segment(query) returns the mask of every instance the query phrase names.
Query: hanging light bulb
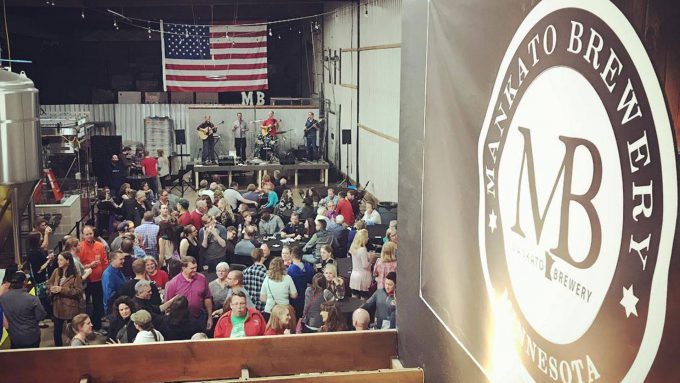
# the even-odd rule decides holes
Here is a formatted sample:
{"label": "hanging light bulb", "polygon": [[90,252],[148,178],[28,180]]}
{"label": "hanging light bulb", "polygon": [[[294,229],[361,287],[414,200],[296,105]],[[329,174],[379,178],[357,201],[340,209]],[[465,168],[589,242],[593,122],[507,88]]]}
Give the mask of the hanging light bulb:
{"label": "hanging light bulb", "polygon": [[319,23],[317,22],[315,22],[314,28],[317,30],[319,30]]}
{"label": "hanging light bulb", "polygon": [[281,38],[281,36],[279,33],[277,37],[280,41]]}
{"label": "hanging light bulb", "polygon": [[188,38],[189,38],[189,33],[188,29],[189,28],[185,29],[185,37]]}
{"label": "hanging light bulb", "polygon": [[368,3],[365,4],[365,9],[364,16],[367,17],[369,16],[368,11]]}
{"label": "hanging light bulb", "polygon": [[302,28],[298,30],[298,34],[302,34]]}
{"label": "hanging light bulb", "polygon": [[114,28],[119,29],[117,22],[118,21],[114,19],[114,20],[113,24]]}
{"label": "hanging light bulb", "polygon": [[84,10],[83,8],[81,11],[81,18],[84,19],[85,19],[85,15]]}
{"label": "hanging light bulb", "polygon": [[270,37],[273,36],[271,28],[269,28],[269,30],[268,34]]}

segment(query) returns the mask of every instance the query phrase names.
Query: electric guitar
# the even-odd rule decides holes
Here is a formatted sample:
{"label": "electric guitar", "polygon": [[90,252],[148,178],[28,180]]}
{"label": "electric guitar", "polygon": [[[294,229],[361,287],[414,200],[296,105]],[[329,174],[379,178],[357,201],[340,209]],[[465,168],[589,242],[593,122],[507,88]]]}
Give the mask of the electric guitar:
{"label": "electric guitar", "polygon": [[318,124],[322,123],[324,120],[324,118],[322,118],[316,122],[308,128],[305,128],[304,131],[304,137],[306,138],[309,132],[313,129],[314,129],[318,128]]}

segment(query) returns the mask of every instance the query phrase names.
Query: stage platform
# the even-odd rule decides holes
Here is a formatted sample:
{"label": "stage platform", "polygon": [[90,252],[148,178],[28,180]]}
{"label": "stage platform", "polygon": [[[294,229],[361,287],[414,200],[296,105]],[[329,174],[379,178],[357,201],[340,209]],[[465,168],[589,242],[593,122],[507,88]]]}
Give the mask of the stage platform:
{"label": "stage platform", "polygon": [[224,165],[194,165],[194,178],[196,190],[199,188],[200,173],[228,173],[228,183],[231,184],[233,172],[246,172],[253,171],[258,173],[258,185],[261,184],[263,174],[277,170],[282,171],[294,171],[294,186],[298,187],[298,172],[308,170],[316,170],[320,171],[320,176],[323,180],[325,186],[328,186],[328,179],[329,163],[324,161],[317,162],[301,162],[294,164],[283,165],[276,163],[251,164],[223,166]]}

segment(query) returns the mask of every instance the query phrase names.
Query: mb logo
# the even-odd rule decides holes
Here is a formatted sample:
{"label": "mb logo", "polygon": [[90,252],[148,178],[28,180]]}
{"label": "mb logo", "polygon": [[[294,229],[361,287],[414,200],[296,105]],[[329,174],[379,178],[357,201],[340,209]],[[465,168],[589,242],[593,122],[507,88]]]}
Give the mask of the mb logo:
{"label": "mb logo", "polygon": [[264,105],[265,103],[265,93],[259,91],[255,92],[256,98],[256,102],[254,103],[253,97],[254,93],[252,91],[248,92],[241,92],[242,101],[242,105]]}
{"label": "mb logo", "polygon": [[[551,184],[550,193],[545,206],[540,206],[537,191],[536,167],[534,161],[530,129],[519,127],[524,143],[524,147],[519,178],[515,219],[511,230],[523,238],[527,237],[522,227],[520,212],[523,200],[521,190],[523,181],[528,182],[528,198],[530,206],[535,238],[540,240],[546,221],[546,216],[552,203],[558,204],[559,208],[552,210],[560,215],[557,226],[550,227],[559,233],[556,246],[545,253],[545,278],[551,279],[550,271],[554,262],[554,257],[559,258],[573,267],[584,269],[591,267],[598,258],[601,242],[601,223],[596,209],[592,201],[598,193],[602,180],[602,161],[598,150],[593,142],[580,138],[563,136],[559,136],[559,141],[563,144],[564,156],[556,176]],[[582,208],[587,217],[591,235],[590,245],[586,256],[582,258],[576,257],[571,254],[569,244],[570,203],[574,203]],[[577,149],[583,149],[590,159],[591,179],[586,191],[577,195],[572,189],[574,174],[574,162]],[[555,196],[560,180],[562,184],[561,199],[555,202]],[[545,184],[545,179],[540,181]]]}
{"label": "mb logo", "polygon": [[606,2],[544,0],[538,4],[520,25],[501,63],[482,128],[478,149],[480,189],[479,244],[482,268],[491,303],[506,299],[512,309],[513,328],[518,329],[516,350],[522,373],[514,380],[559,382],[644,381],[657,353],[665,319],[666,284],[677,215],[677,183],[674,142],[664,100],[652,66],[632,26],[613,4]]}

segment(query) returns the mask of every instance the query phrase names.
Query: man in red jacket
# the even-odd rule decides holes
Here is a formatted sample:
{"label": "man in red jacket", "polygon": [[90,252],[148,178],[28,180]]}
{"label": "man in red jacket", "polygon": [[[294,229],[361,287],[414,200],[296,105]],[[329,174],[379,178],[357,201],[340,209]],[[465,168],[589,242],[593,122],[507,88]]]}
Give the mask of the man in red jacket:
{"label": "man in red jacket", "polygon": [[353,226],[355,219],[355,217],[351,202],[354,197],[354,193],[353,193],[343,191],[339,193],[340,199],[338,203],[336,208],[336,212],[344,217],[344,222],[349,226]]}
{"label": "man in red jacket", "polygon": [[214,333],[214,338],[233,338],[259,336],[263,335],[266,327],[266,322],[260,312],[256,308],[247,308],[247,300],[243,291],[236,291],[231,297],[230,306],[231,310],[221,316],[217,323]]}
{"label": "man in red jacket", "polygon": [[85,290],[86,299],[92,299],[93,311],[92,321],[95,331],[101,331],[101,319],[105,314],[103,300],[102,275],[109,264],[105,248],[102,243],[95,241],[93,226],[84,226],[82,230],[82,236],[83,240],[80,245],[80,260],[85,268],[91,268],[92,272],[87,279],[87,286]]}

